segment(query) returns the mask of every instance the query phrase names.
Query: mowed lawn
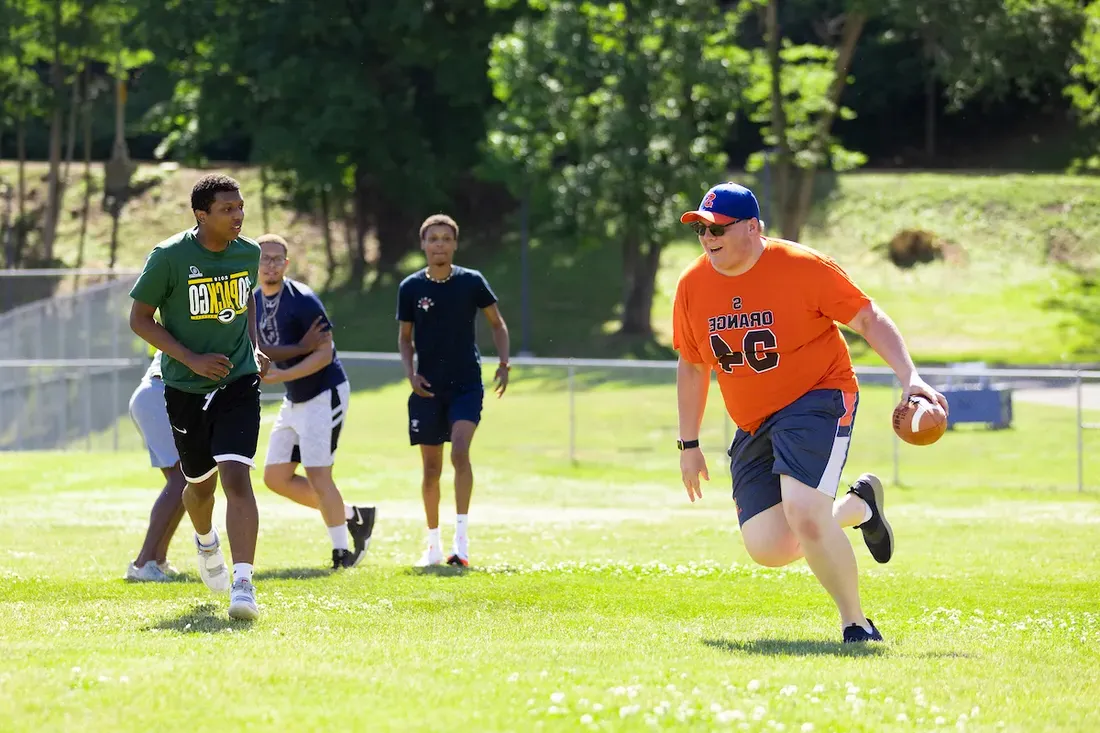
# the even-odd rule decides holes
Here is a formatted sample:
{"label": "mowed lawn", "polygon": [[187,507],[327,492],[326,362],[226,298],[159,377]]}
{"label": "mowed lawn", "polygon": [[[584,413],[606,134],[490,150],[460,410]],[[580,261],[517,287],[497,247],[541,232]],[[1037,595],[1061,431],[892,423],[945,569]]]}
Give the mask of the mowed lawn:
{"label": "mowed lawn", "polygon": [[[742,546],[730,500],[723,448],[725,432],[715,387],[704,436],[712,476],[701,503],[689,504],[679,484],[672,371],[655,370],[628,383],[581,369],[574,378],[574,464],[569,461],[569,398],[560,372],[517,370],[517,382],[501,401],[489,396],[474,451],[477,485],[471,520],[471,570],[413,571],[424,537],[417,454],[407,445],[403,386],[381,368],[373,377],[357,365],[352,382],[381,385],[354,395],[336,474],[348,500],[380,507],[375,539],[364,567],[334,575],[325,569],[329,541],[318,516],[256,487],[262,515],[256,575],[262,617],[252,625],[228,621],[225,598],[212,596],[197,578],[186,518],[168,556],[183,573],[182,581],[160,586],[127,584],[121,576],[138,549],[158,481],[125,422],[122,453],[4,453],[0,467],[0,730],[639,730],[658,729],[829,731],[930,730],[1098,730],[1100,722],[1100,433],[1086,435],[1088,492],[1077,494],[1074,411],[1018,402],[1015,427],[1004,432],[962,427],[932,447],[899,450],[902,486],[892,485],[891,391],[865,388],[845,479],[870,468],[885,478],[898,547],[892,563],[877,566],[853,531],[866,611],[888,638],[881,646],[844,647],[833,605],[802,562],[778,571],[752,566]],[[444,501],[443,542],[452,539],[453,503]]]}

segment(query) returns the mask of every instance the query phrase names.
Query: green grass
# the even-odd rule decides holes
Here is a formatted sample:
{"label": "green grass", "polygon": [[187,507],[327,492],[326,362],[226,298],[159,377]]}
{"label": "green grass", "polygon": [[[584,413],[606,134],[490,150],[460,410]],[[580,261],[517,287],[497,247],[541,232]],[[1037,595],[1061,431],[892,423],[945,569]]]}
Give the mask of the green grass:
{"label": "green grass", "polygon": [[[568,462],[568,397],[558,373],[517,371],[517,382],[502,400],[489,399],[474,450],[477,479],[471,529],[474,569],[421,574],[411,569],[423,542],[417,458],[404,439],[404,387],[393,383],[354,394],[336,475],[347,499],[378,504],[381,513],[366,566],[335,576],[321,569],[329,541],[317,515],[259,489],[261,521],[257,568],[262,617],[252,626],[228,621],[224,598],[212,597],[196,578],[186,530],[177,534],[169,556],[184,573],[183,581],[157,587],[126,584],[120,576],[140,543],[158,477],[141,452],[17,454],[0,464],[0,728],[5,730],[324,729],[628,730],[661,729],[830,730],[1095,730],[1098,725],[1100,614],[1098,610],[1100,449],[1088,452],[1089,493],[1075,493],[1073,411],[1019,402],[1016,427],[1000,432],[960,428],[932,447],[900,449],[903,486],[888,486],[888,506],[899,549],[890,565],[876,566],[853,531],[865,608],[889,639],[881,646],[856,650],[840,645],[835,609],[801,561],[779,571],[752,566],[740,542],[722,463],[723,424],[715,391],[703,436],[712,474],[702,503],[688,504],[678,479],[670,372],[656,371],[631,385],[585,370],[576,376],[576,465]],[[890,478],[889,390],[867,388],[864,392],[846,479],[868,468]],[[449,543],[454,511],[444,504],[444,540]],[[134,446],[133,427],[123,426],[124,445]],[[367,372],[353,369],[353,383],[366,384]]]}
{"label": "green grass", "polygon": [[[896,319],[919,362],[974,360],[1008,364],[1037,364],[1100,361],[1100,320],[1092,278],[1100,265],[1100,207],[1100,177],[1066,175],[907,173],[858,172],[821,179],[821,191],[802,241],[833,256]],[[568,242],[534,241],[531,256],[531,349],[541,356],[669,356],[672,295],[678,273],[699,251],[694,241],[673,242],[663,254],[653,312],[656,340],[650,344],[610,336],[618,326],[621,272],[617,244],[575,252]],[[138,268],[152,244],[191,223],[186,201],[198,170],[162,170],[146,165],[139,175],[160,181],[125,208],[120,227],[119,264]],[[277,200],[262,206],[258,171],[244,166],[225,169],[241,181],[249,209],[246,232],[256,237],[264,228],[284,233],[293,247],[292,274],[320,287],[328,281],[320,229],[310,216],[286,210]],[[337,290],[324,297],[337,322],[343,349],[393,351],[396,284],[380,283],[367,292]],[[458,259],[484,271],[497,292],[517,349],[521,343],[518,229],[502,244],[464,240]],[[909,228],[927,229],[952,245],[956,254],[946,260],[901,271],[887,260],[882,248],[897,232]],[[56,255],[71,265],[76,259],[82,184],[67,190]],[[107,263],[110,220],[98,207],[98,188],[93,200],[85,265]],[[860,363],[881,363],[862,343],[854,342],[854,357]],[[43,196],[43,164],[33,164],[31,181]],[[342,259],[346,249],[341,226],[333,226],[334,244]],[[0,161],[0,178],[14,181],[14,163]],[[482,329],[482,345],[492,348],[487,329]],[[409,270],[420,264],[414,255],[404,263]],[[757,187],[768,216],[765,191]]]}

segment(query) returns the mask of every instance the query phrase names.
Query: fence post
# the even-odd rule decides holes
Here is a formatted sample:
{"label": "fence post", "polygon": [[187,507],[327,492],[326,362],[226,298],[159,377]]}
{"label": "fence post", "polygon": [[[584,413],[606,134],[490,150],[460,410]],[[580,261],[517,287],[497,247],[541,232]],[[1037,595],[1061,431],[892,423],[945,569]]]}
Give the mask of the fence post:
{"label": "fence post", "polygon": [[567,369],[568,380],[567,378],[568,387],[569,407],[568,413],[569,415],[569,459],[571,463],[576,463],[575,452],[575,366],[571,357]]}
{"label": "fence post", "polygon": [[[91,442],[92,408],[92,397],[91,393],[94,387],[94,382],[92,378],[93,372],[92,368],[85,367],[81,370],[84,416],[85,450],[90,452],[92,448]],[[91,308],[85,306],[82,310],[82,327],[84,338],[84,358],[90,359],[92,355],[91,348]]]}
{"label": "fence post", "polygon": [[1084,427],[1083,404],[1083,393],[1082,376],[1079,369],[1076,374],[1076,396],[1077,448],[1077,467],[1078,493],[1082,493],[1084,481],[1083,478],[1084,469],[1083,452],[1083,437]]}
{"label": "fence post", "polygon": [[[893,445],[893,486],[901,486],[900,473],[900,460],[899,447],[900,441],[899,437],[895,431],[891,430]],[[895,374],[892,378],[892,386],[896,387],[895,396],[895,404],[899,403],[901,398],[901,387],[900,383]]]}
{"label": "fence post", "polygon": [[[120,403],[119,382],[119,372],[120,368],[117,367],[112,370],[112,412],[117,411]],[[119,332],[117,326],[111,329],[112,335],[112,340],[111,355],[115,358],[119,357]],[[120,421],[116,415],[113,421],[113,449],[115,453],[119,450],[119,423]]]}

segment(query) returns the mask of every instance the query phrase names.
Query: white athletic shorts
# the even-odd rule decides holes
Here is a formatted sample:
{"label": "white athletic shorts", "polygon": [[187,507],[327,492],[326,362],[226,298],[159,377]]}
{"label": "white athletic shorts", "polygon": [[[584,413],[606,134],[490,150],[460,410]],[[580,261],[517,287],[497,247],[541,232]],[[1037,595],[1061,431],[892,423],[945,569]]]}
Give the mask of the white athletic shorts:
{"label": "white athletic shorts", "polygon": [[149,454],[151,465],[156,468],[171,468],[180,460],[166,409],[164,384],[160,378],[145,377],[139,384],[131,396],[129,403],[129,412],[142,437]]}
{"label": "white athletic shorts", "polygon": [[299,463],[306,467],[324,467],[333,465],[334,457],[350,396],[350,384],[346,381],[305,402],[294,403],[284,398],[270,436],[265,465]]}

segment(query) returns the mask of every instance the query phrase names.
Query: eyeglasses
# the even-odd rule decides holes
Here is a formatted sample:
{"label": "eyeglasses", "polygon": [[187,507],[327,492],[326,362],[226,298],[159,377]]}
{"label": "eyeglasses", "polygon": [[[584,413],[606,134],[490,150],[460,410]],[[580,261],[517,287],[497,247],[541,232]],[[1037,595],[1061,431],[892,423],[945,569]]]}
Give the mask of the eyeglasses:
{"label": "eyeglasses", "polygon": [[260,264],[263,265],[269,264],[277,266],[283,265],[286,261],[285,256],[261,256],[260,260]]}
{"label": "eyeglasses", "polygon": [[727,228],[731,227],[746,219],[737,219],[729,223],[721,225],[717,224],[709,224],[699,221],[692,222],[690,225],[691,229],[699,236],[703,236],[707,230],[714,236],[718,237],[723,236]]}

